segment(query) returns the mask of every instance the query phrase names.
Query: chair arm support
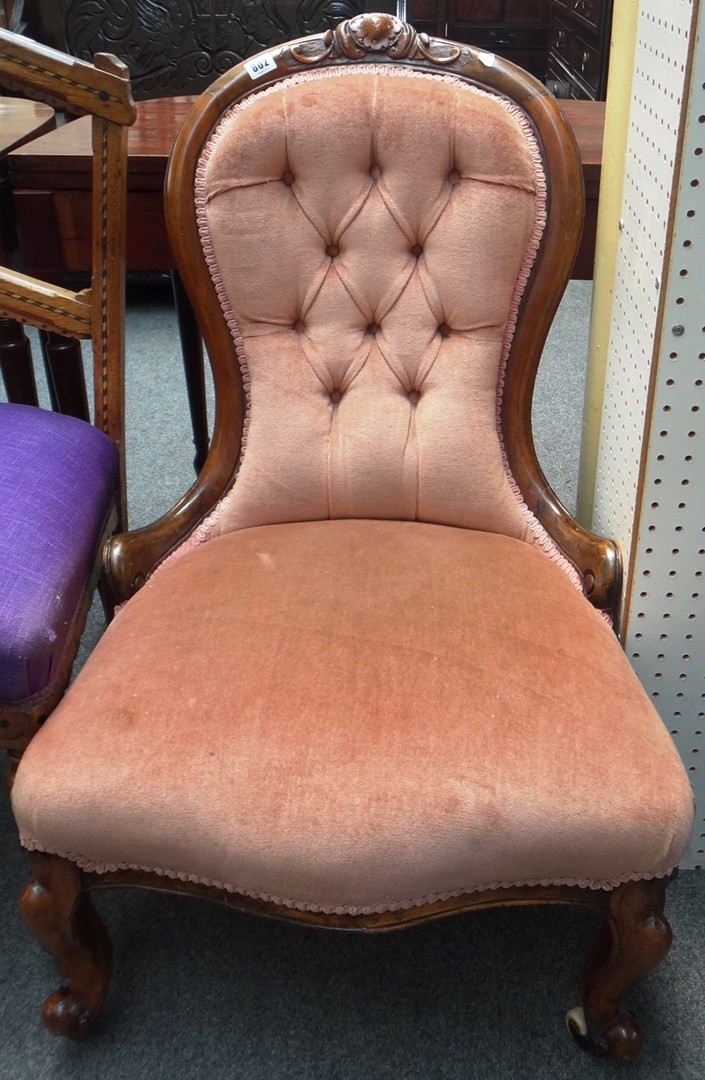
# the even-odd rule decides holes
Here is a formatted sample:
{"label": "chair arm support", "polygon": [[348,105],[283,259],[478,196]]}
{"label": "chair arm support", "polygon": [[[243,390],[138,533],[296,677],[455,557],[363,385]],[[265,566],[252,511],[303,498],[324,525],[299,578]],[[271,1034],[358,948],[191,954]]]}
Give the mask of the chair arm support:
{"label": "chair arm support", "polygon": [[72,109],[84,111],[119,124],[128,125],[134,122],[136,111],[130,88],[128,69],[120,60],[108,54],[96,54],[93,65],[37,43],[0,28],[0,80],[3,85],[23,90],[30,89],[35,96],[42,92],[51,98],[52,103],[58,102]]}
{"label": "chair arm support", "polygon": [[539,477],[532,477],[531,491],[524,490],[526,501],[540,522],[580,575],[585,595],[595,607],[609,612],[617,631],[621,604],[622,580],[622,560],[619,548],[616,542],[593,533],[580,524],[562,504],[555,493],[539,472]]}
{"label": "chair arm support", "polygon": [[108,540],[103,550],[103,567],[104,579],[116,603],[123,603],[135,593],[164,559],[188,538],[209,513],[232,481],[232,477],[218,483],[204,470],[189,490],[161,518],[137,530],[116,534]]}

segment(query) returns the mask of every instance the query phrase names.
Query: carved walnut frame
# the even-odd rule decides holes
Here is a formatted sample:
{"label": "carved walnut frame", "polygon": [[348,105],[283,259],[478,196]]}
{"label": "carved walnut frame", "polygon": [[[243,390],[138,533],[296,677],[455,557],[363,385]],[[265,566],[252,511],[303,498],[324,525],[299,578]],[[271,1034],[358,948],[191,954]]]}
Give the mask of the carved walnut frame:
{"label": "carved walnut frame", "polygon": [[[585,531],[565,510],[547,484],[536,458],[531,432],[531,397],[541,351],[572,266],[581,234],[583,197],[581,167],[573,137],[551,96],[535,79],[498,57],[489,66],[474,49],[426,37],[390,16],[360,16],[331,31],[262,53],[275,68],[254,82],[242,64],[202,94],[175,144],[168,173],[166,195],[170,239],[181,275],[199,316],[213,370],[218,404],[212,447],[200,476],[175,507],[150,527],[114,537],[106,546],[105,567],[117,600],[123,601],[139,588],[151,571],[200,523],[232,483],[237,464],[244,413],[243,389],[232,377],[239,369],[233,343],[202,255],[193,203],[195,168],[201,149],[224,110],[247,94],[312,65],[339,66],[351,62],[404,63],[422,72],[444,70],[511,99],[523,108],[537,135],[550,176],[549,219],[541,250],[525,295],[507,370],[502,426],[511,466],[525,500],[579,572],[590,600],[598,607],[615,613],[620,590],[620,562],[616,546]],[[56,958],[66,985],[46,1000],[43,1013],[44,1024],[55,1033],[81,1038],[91,1033],[110,979],[110,945],[87,895],[91,889],[132,886],[209,898],[235,909],[287,920],[367,932],[387,931],[475,908],[536,904],[577,904],[596,910],[604,920],[584,970],[582,1014],[571,1021],[574,1035],[595,1053],[628,1060],[638,1053],[642,1038],[633,1016],[620,1010],[620,994],[662,960],[670,948],[670,929],[662,911],[667,880],[631,882],[610,891],[565,886],[508,888],[475,893],[402,911],[360,916],[326,915],[294,910],[209,887],[136,871],[88,873],[58,856],[31,853],[35,877],[22,894],[21,911],[28,929]]]}

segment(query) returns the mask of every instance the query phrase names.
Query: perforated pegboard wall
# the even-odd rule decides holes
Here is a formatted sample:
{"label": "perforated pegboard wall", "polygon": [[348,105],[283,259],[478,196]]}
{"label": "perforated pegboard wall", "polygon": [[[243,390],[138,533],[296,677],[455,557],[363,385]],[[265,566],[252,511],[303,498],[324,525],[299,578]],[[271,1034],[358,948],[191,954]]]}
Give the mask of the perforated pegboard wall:
{"label": "perforated pegboard wall", "polygon": [[705,392],[705,166],[705,43],[702,32],[705,7],[694,0],[641,0],[621,231],[596,490],[595,529],[618,538],[625,557],[626,583],[623,629],[626,650],[677,744],[690,775],[698,805],[698,826],[684,867],[705,865],[705,768],[698,759],[705,754]]}

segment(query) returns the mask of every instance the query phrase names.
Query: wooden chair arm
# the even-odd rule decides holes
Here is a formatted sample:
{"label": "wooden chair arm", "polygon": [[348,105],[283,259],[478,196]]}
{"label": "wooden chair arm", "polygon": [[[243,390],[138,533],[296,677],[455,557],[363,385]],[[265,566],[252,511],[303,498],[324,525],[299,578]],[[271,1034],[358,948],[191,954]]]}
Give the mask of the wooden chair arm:
{"label": "wooden chair arm", "polygon": [[44,92],[54,102],[59,102],[71,109],[78,109],[122,125],[128,125],[134,122],[136,111],[129,84],[128,68],[115,57],[107,54],[96,54],[93,64],[89,64],[0,28],[0,75],[3,85],[22,90],[29,90],[34,94]]}

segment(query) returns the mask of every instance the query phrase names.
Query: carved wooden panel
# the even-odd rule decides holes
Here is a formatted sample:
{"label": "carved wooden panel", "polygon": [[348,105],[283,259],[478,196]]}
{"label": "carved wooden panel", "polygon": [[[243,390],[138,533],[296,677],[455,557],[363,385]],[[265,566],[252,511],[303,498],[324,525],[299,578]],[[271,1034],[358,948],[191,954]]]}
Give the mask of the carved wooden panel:
{"label": "carved wooden panel", "polygon": [[501,22],[503,15],[503,0],[456,0],[454,7],[456,17],[462,21],[482,23],[487,22]]}
{"label": "carved wooden panel", "polygon": [[[291,38],[331,28],[369,7],[364,0],[27,0],[25,11],[29,36],[88,60],[97,51],[113,52],[130,67],[134,97],[143,98],[200,92],[219,75],[244,58]],[[394,10],[395,6],[378,0],[372,6],[380,10]]]}

